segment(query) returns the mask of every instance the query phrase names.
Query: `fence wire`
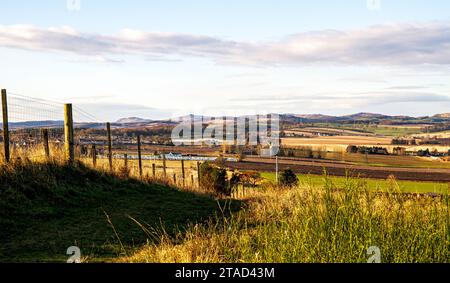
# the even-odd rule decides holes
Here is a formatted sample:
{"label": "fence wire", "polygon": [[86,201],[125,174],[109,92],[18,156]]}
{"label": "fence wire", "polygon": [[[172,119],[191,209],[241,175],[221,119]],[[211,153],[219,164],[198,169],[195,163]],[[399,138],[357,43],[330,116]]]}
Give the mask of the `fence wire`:
{"label": "fence wire", "polygon": [[[25,157],[31,159],[36,159],[47,157],[44,140],[44,136],[47,135],[50,149],[50,155],[62,155],[64,148],[64,103],[55,101],[26,96],[15,92],[7,92],[8,123],[10,135],[10,148],[13,158]],[[96,141],[95,136],[90,134],[90,129],[103,129],[105,124],[92,114],[85,111],[77,106],[73,106],[72,111],[74,126],[74,133],[75,151],[76,157],[88,156],[87,145],[97,142],[103,144],[105,139],[101,141]]]}
{"label": "fence wire", "polygon": [[64,138],[64,109],[62,103],[27,96],[12,92],[8,92],[7,96],[8,118],[10,134],[10,147],[12,156],[16,158],[21,157],[25,157],[31,159],[35,159],[45,157],[44,138],[44,128],[48,133],[49,145],[53,151],[59,150],[63,144]]}
{"label": "fence wire", "polygon": [[[58,157],[65,158],[65,136],[64,129],[65,103],[26,96],[15,92],[7,92],[8,120],[11,158],[26,158],[32,160],[38,160],[49,157]],[[95,162],[98,168],[109,169],[109,158],[108,137],[105,123],[94,115],[84,110],[76,105],[72,105],[72,113],[74,132],[74,142],[75,158],[91,165]],[[163,177],[178,183],[193,185],[198,182],[197,173],[197,160],[185,159],[183,170],[180,156],[167,150],[156,151],[152,148],[153,142],[149,137],[141,136],[141,160],[143,176]],[[122,124],[112,123],[111,128],[112,154],[114,170],[128,169],[132,175],[140,174],[138,159],[138,137],[132,130],[124,128]],[[162,153],[166,153],[166,160],[164,163]],[[48,139],[48,147],[45,146]]]}

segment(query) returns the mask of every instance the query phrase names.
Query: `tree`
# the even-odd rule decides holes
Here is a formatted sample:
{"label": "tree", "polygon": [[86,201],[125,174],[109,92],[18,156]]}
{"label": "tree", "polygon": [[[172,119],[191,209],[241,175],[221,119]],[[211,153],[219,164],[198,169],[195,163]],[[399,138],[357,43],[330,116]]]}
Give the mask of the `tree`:
{"label": "tree", "polygon": [[291,188],[297,185],[298,183],[298,179],[295,173],[290,169],[285,169],[281,174],[279,180],[280,185],[283,187]]}
{"label": "tree", "polygon": [[200,167],[200,187],[205,190],[213,193],[217,195],[222,195],[231,196],[231,189],[228,184],[227,177],[227,173],[225,169],[214,166],[207,162],[204,162]]}

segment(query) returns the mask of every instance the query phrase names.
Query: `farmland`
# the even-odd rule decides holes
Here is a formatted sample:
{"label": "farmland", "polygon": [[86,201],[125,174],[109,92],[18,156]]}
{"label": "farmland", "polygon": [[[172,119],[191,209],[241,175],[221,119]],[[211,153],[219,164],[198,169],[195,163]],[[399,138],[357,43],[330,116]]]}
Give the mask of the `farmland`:
{"label": "farmland", "polygon": [[[436,193],[440,194],[445,193],[449,190],[449,186],[445,183],[435,182],[428,182],[406,181],[397,181],[398,189],[403,193],[417,193],[421,194],[426,193]],[[324,176],[313,175],[303,174],[299,174],[298,177],[301,185],[304,186],[318,187],[322,186],[325,179]],[[370,179],[364,179],[365,184],[367,185],[368,189],[375,191],[387,191],[391,185],[391,182],[388,180]],[[338,187],[344,187],[347,181],[347,177],[329,176],[327,177]],[[276,178],[275,173],[263,172],[262,177],[274,183]]]}
{"label": "farmland", "polygon": [[[381,246],[384,262],[448,262],[448,198],[450,178],[450,165],[437,159],[421,157],[350,153],[344,151],[349,145],[390,147],[391,137],[346,130],[340,135],[282,139],[282,148],[313,149],[310,157],[279,157],[279,170],[292,169],[298,174],[299,183],[291,188],[284,188],[275,183],[275,159],[258,156],[253,149],[249,155],[219,146],[179,146],[146,144],[142,146],[142,177],[136,157],[138,149],[133,138],[116,137],[111,169],[103,145],[98,143],[99,154],[95,156],[85,149],[77,148],[75,165],[67,165],[63,147],[52,143],[49,157],[43,158],[43,148],[39,145],[34,148],[14,148],[11,162],[0,167],[0,181],[2,185],[0,204],[3,245],[0,249],[0,262],[64,262],[67,258],[64,250],[70,246],[78,246],[82,251],[82,262],[367,262],[366,250],[371,246]],[[201,188],[197,161],[161,160],[161,154],[169,153],[183,157],[210,158],[220,157],[213,165],[227,170],[227,179],[236,174],[262,176],[250,182],[241,179],[230,195],[216,194],[210,189]],[[325,130],[317,126],[310,133]],[[419,248],[421,253],[410,249],[411,245]],[[330,130],[328,134],[339,134]]]}

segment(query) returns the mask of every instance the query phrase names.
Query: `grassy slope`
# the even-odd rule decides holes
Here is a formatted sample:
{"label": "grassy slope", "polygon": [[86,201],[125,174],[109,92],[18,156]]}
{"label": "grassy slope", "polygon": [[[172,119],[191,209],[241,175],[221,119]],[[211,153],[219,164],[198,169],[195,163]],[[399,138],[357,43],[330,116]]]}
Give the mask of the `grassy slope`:
{"label": "grassy slope", "polygon": [[[34,165],[28,164],[0,168],[0,258],[0,262],[22,261],[31,262],[49,261],[64,262],[69,257],[65,254],[68,247],[74,245],[80,247],[83,257],[90,261],[102,261],[114,257],[131,253],[152,238],[128,216],[131,216],[150,230],[159,234],[164,230],[170,234],[190,224],[203,221],[216,213],[218,206],[217,201],[210,197],[181,191],[161,185],[150,184],[134,180],[125,180],[110,176],[91,170],[80,165],[74,168],[54,165]],[[108,220],[108,216],[116,231],[117,236]],[[122,242],[124,249],[120,248]]]}
{"label": "grassy slope", "polygon": [[[442,183],[426,182],[402,181],[397,181],[401,191],[407,193],[445,193],[448,189],[450,185]],[[298,177],[301,184],[311,185],[319,187],[324,185],[324,177],[315,175],[305,175],[299,174]],[[363,179],[367,184],[368,188],[372,190],[386,190],[389,185],[389,180]],[[327,178],[332,181],[335,185],[339,187],[343,187],[346,181],[346,177],[339,177],[331,176]],[[262,177],[270,181],[275,182],[275,173],[266,172],[261,174]]]}
{"label": "grassy slope", "polygon": [[148,245],[131,256],[120,258],[118,262],[223,262],[270,263],[274,262],[335,263],[365,263],[370,258],[367,254],[369,247],[375,246],[380,249],[382,263],[449,262],[450,236],[448,195],[442,198],[414,197],[399,193],[394,180],[388,194],[372,194],[366,190],[359,179],[348,179],[343,188],[336,188],[330,179],[324,178],[324,183],[318,187],[301,184],[298,188],[288,189],[261,188],[250,191],[245,208],[219,224],[213,222],[193,227],[185,234],[174,240],[169,236],[158,245]]}

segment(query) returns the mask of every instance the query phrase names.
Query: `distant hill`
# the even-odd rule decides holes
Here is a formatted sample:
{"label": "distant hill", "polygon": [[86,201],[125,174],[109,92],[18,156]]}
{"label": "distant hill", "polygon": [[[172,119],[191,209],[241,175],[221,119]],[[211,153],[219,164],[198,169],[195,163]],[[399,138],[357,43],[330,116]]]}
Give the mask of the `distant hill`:
{"label": "distant hill", "polygon": [[117,124],[125,124],[142,123],[148,123],[152,122],[152,120],[140,118],[138,117],[130,117],[128,118],[122,118],[116,121]]}
{"label": "distant hill", "polygon": [[443,114],[439,114],[432,116],[435,118],[446,119],[450,119],[450,113],[441,113]]}
{"label": "distant hill", "polygon": [[[418,117],[402,116],[392,116],[380,114],[363,112],[355,114],[340,116],[335,116],[319,114],[280,114],[280,118],[281,122],[294,124],[301,123],[369,123],[392,124],[422,124],[427,123],[431,124],[438,123],[450,123],[450,113],[437,114],[433,116]],[[183,119],[190,118],[195,122],[201,121],[203,116],[191,114],[174,119],[160,120],[153,120],[135,117],[122,118],[111,124],[116,128],[130,128],[149,127],[157,125],[162,125],[173,126]],[[13,122],[9,123],[11,129],[47,127],[48,128],[59,128],[64,126],[64,121],[53,121],[47,120],[45,121]],[[75,123],[75,127],[80,128],[103,128],[105,123]],[[211,117],[204,116],[203,120],[211,119]],[[253,115],[239,116],[242,117],[252,117]]]}
{"label": "distant hill", "polygon": [[[42,120],[44,121],[38,121],[18,122],[10,122],[9,124],[9,128],[12,129],[21,128],[19,129],[30,128],[34,128],[38,127],[47,128],[60,128],[64,126],[64,121]],[[1,127],[4,124],[0,123]]]}

